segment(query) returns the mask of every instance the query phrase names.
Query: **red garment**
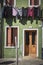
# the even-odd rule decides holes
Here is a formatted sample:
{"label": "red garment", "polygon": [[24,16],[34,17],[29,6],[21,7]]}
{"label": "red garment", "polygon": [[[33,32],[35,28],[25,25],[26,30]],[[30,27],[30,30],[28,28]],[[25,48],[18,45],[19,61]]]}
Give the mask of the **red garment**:
{"label": "red garment", "polygon": [[29,16],[34,18],[34,8],[28,8],[28,18]]}

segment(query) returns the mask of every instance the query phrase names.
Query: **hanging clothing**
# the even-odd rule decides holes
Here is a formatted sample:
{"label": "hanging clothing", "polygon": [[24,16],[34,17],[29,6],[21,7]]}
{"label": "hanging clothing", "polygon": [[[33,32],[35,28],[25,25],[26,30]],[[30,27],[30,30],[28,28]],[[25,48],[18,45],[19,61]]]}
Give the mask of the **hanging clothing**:
{"label": "hanging clothing", "polygon": [[3,6],[2,11],[2,18],[6,17],[5,16],[5,6]]}
{"label": "hanging clothing", "polygon": [[43,17],[43,12],[42,14],[43,10],[39,9],[39,18]]}
{"label": "hanging clothing", "polygon": [[17,12],[17,17],[19,20],[22,16],[22,8],[18,9],[20,8],[16,8]]}
{"label": "hanging clothing", "polygon": [[28,12],[27,16],[30,17],[34,18],[34,8],[30,8],[32,7],[28,8]]}
{"label": "hanging clothing", "polygon": [[10,6],[5,6],[4,9],[4,14],[5,18],[13,17],[12,16],[12,7]]}
{"label": "hanging clothing", "polygon": [[22,17],[27,17],[27,8],[22,7]]}
{"label": "hanging clothing", "polygon": [[22,15],[22,8],[18,9],[18,12],[21,17]]}
{"label": "hanging clothing", "polygon": [[22,19],[22,8],[18,9],[20,8],[17,9],[18,13],[17,15],[18,19]]}
{"label": "hanging clothing", "polygon": [[16,8],[12,8],[12,16],[16,16],[17,15],[17,11]]}
{"label": "hanging clothing", "polygon": [[40,13],[39,12],[39,7],[34,7],[34,18],[40,17],[39,16]]}

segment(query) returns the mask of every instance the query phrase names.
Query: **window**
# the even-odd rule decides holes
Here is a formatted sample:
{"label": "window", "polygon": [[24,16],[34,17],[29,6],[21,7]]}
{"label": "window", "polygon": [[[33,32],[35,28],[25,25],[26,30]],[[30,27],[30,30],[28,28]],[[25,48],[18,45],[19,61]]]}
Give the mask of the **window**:
{"label": "window", "polygon": [[15,7],[16,5],[16,0],[4,0],[4,5],[8,5],[13,6]]}
{"label": "window", "polygon": [[[18,34],[19,28],[17,27],[6,27],[6,28],[5,32],[6,30],[5,37],[6,42],[5,40],[5,46],[8,47],[15,47],[16,46],[16,42],[17,44],[19,40],[18,36],[19,32]],[[15,40],[15,38],[16,38],[16,39]]]}
{"label": "window", "polygon": [[34,7],[32,6],[36,7],[39,6],[41,2],[40,1],[42,0],[29,0],[29,6]]}

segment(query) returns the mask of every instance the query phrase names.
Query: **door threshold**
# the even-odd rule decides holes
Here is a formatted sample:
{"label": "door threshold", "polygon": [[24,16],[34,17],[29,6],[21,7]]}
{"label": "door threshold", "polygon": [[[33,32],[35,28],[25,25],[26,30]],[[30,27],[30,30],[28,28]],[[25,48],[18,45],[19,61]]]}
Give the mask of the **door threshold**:
{"label": "door threshold", "polygon": [[28,56],[24,56],[23,58],[24,60],[28,60],[37,58],[38,57],[34,57],[30,55]]}

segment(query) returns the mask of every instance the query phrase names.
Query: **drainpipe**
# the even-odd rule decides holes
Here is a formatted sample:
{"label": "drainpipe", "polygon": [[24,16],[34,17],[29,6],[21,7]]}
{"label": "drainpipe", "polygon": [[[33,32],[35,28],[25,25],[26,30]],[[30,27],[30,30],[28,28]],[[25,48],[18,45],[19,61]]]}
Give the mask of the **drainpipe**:
{"label": "drainpipe", "polygon": [[15,39],[16,49],[16,65],[18,65],[18,46],[17,41],[17,37],[15,35]]}

